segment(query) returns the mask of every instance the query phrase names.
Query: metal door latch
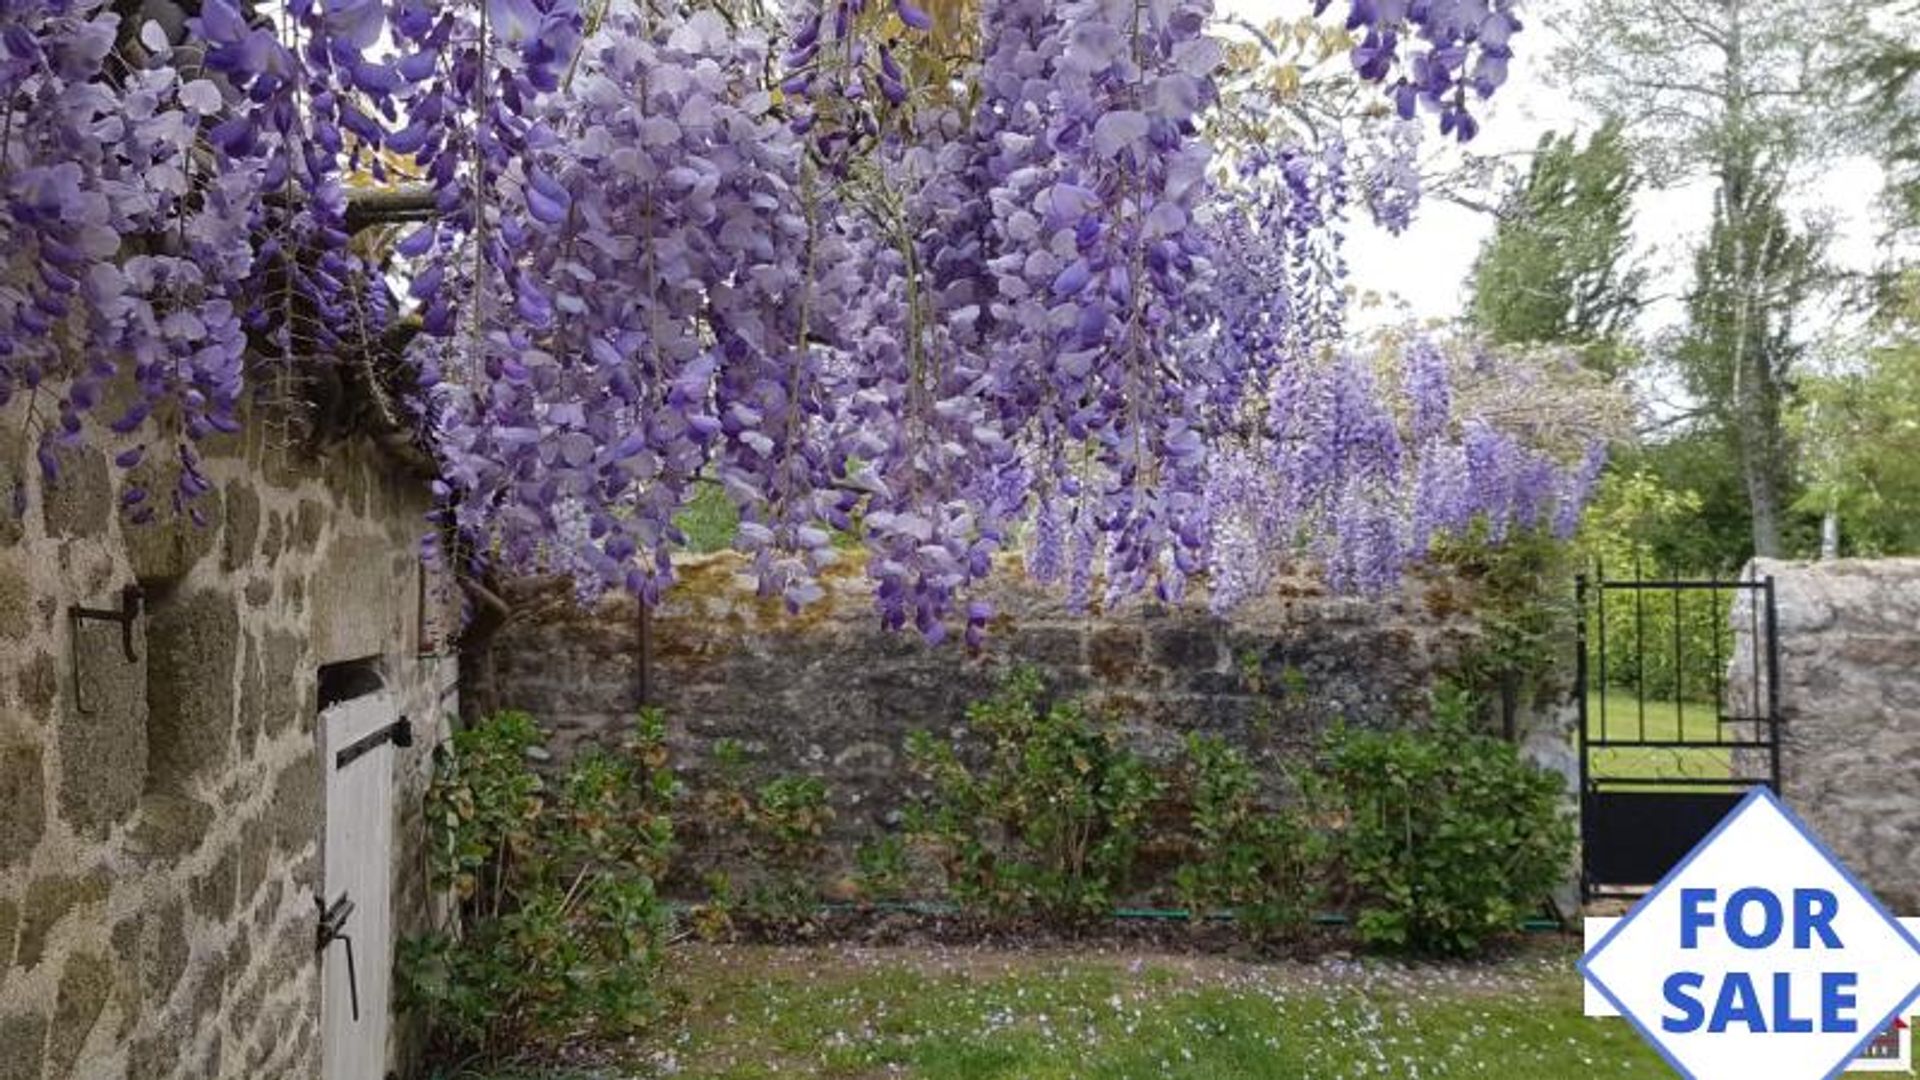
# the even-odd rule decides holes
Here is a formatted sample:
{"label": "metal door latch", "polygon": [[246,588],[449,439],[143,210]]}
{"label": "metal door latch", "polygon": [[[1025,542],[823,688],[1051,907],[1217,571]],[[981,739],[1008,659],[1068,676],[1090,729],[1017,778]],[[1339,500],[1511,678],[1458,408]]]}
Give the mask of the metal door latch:
{"label": "metal door latch", "polygon": [[332,905],[328,905],[322,896],[316,895],[314,899],[320,920],[316,929],[316,952],[324,953],[334,941],[345,943],[352,1019],[357,1023],[360,1017],[357,990],[357,975],[352,937],[344,929],[347,921],[355,909],[355,903],[344,893]]}
{"label": "metal door latch", "polygon": [[70,650],[70,662],[74,684],[76,712],[90,716],[94,710],[85,698],[80,656],[79,625],[82,621],[92,620],[117,623],[121,630],[121,641],[124,657],[129,664],[139,661],[134,646],[134,623],[142,612],[144,593],[138,584],[128,584],[121,589],[121,607],[117,610],[73,605],[68,608],[73,640]]}

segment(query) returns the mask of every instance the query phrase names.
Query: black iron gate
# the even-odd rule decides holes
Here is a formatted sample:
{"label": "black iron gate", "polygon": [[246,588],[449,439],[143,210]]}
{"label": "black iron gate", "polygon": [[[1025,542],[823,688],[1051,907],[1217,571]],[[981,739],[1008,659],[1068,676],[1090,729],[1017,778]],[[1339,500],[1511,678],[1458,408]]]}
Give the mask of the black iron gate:
{"label": "black iron gate", "polygon": [[1656,884],[1755,785],[1780,789],[1777,625],[1772,577],[1733,580],[1615,580],[1599,575],[1578,579],[1579,622],[1577,676],[1580,729],[1582,888],[1585,899],[1635,896]]}

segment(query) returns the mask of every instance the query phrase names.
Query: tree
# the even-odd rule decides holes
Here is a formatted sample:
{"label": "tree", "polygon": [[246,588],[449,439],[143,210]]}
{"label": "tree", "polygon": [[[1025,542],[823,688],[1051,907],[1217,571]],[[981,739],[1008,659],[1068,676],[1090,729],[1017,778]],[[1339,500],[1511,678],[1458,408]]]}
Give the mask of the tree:
{"label": "tree", "polygon": [[1920,228],[1920,3],[1905,0],[1880,6],[1869,26],[1834,76],[1845,86],[1855,87],[1852,117],[1876,149],[1889,174],[1888,195],[1896,229]]}
{"label": "tree", "polygon": [[1782,403],[1789,372],[1792,311],[1805,296],[1783,286],[1809,284],[1807,236],[1794,237],[1779,208],[1779,192],[1803,167],[1831,150],[1843,130],[1832,122],[1836,88],[1830,74],[1865,29],[1865,6],[1842,0],[1585,0],[1559,58],[1577,94],[1627,122],[1641,154],[1660,181],[1705,175],[1715,186],[1714,228],[1698,259],[1685,366],[1695,390],[1721,394],[1702,402],[1734,439],[1750,505],[1753,552],[1777,556],[1782,550],[1781,519],[1788,502]]}
{"label": "tree", "polygon": [[[1634,570],[1673,574],[1731,575],[1752,555],[1747,497],[1741,472],[1722,432],[1699,426],[1662,433],[1660,438],[1621,450],[1614,457],[1584,526],[1586,558],[1604,560],[1604,566],[1619,574]],[[1631,513],[1619,513],[1622,501],[1640,508]],[[1799,520],[1790,535],[1797,548]],[[1651,492],[1660,492],[1660,498],[1648,501]]]}
{"label": "tree", "polygon": [[1806,487],[1800,507],[1831,522],[1828,536],[1823,537],[1823,555],[1830,557],[1848,551],[1861,554],[1888,555],[1920,553],[1920,280],[1911,270],[1900,280],[1904,305],[1892,307],[1878,330],[1879,342],[1866,346],[1854,367],[1805,378],[1792,418],[1794,430],[1806,445],[1804,464]]}
{"label": "tree", "polygon": [[1610,119],[1581,145],[1572,135],[1549,133],[1542,137],[1525,178],[1506,198],[1497,225],[1474,264],[1471,285],[1471,320],[1490,340],[1502,344],[1556,344],[1576,348],[1587,367],[1617,375],[1629,364],[1627,339],[1639,307],[1645,272],[1631,262],[1632,199],[1639,186],[1620,120]]}
{"label": "tree", "polygon": [[1754,554],[1777,557],[1782,551],[1782,529],[1792,501],[1793,447],[1784,424],[1793,370],[1804,349],[1795,336],[1794,315],[1802,299],[1820,286],[1819,239],[1795,229],[1778,206],[1779,187],[1747,174],[1729,173],[1723,178],[1708,239],[1695,257],[1695,282],[1687,300],[1689,323],[1674,358],[1686,388],[1699,403],[1710,429],[1725,439],[1739,468],[1746,494]]}

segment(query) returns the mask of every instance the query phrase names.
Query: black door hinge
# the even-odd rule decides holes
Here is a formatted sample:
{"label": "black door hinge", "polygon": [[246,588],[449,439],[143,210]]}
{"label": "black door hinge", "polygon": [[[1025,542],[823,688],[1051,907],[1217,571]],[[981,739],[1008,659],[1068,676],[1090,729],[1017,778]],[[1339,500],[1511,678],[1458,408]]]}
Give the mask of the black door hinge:
{"label": "black door hinge", "polygon": [[409,719],[403,716],[393,723],[361,737],[337,752],[336,757],[336,769],[343,768],[380,746],[390,742],[399,749],[413,746],[413,730]]}

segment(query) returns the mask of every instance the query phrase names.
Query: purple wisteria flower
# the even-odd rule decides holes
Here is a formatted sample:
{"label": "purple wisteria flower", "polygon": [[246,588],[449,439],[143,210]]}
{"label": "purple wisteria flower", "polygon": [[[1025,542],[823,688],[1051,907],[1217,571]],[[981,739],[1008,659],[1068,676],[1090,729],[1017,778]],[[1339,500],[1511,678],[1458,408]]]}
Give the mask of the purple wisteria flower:
{"label": "purple wisteria flower", "polygon": [[[796,610],[822,596],[821,574],[858,547],[882,625],[978,644],[993,615],[977,591],[1000,552],[1025,543],[1030,571],[1084,606],[1180,595],[1202,573],[1221,611],[1261,589],[1279,558],[1314,557],[1340,587],[1382,589],[1441,534],[1569,525],[1601,468],[1598,450],[1572,465],[1459,408],[1446,355],[1415,343],[1396,375],[1340,351],[1348,286],[1341,237],[1351,201],[1400,229],[1419,195],[1412,125],[1386,126],[1375,141],[1282,141],[1223,161],[1206,139],[1222,53],[1209,0],[986,0],[975,59],[932,56],[934,20],[912,0],[806,0],[766,27],[705,9],[601,7],[570,0],[296,0],[270,20],[231,0],[205,0],[185,27],[125,24],[105,0],[0,0],[0,84],[10,105],[0,197],[0,406],[27,418],[37,464],[55,478],[67,449],[91,437],[112,440],[115,468],[166,477],[167,492],[129,482],[119,500],[128,521],[201,516],[203,441],[239,430],[255,397],[300,382],[314,364],[401,365],[418,387],[399,409],[440,457],[430,552],[462,567],[566,572],[584,596],[624,589],[651,603],[671,581],[681,513],[698,490],[718,490],[739,512],[737,544],[765,594]],[[1497,89],[1518,23],[1505,0],[1352,0],[1355,66],[1461,139],[1473,133],[1467,98]],[[420,220],[354,241],[356,191],[372,182],[422,186]]]}

